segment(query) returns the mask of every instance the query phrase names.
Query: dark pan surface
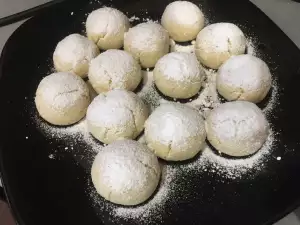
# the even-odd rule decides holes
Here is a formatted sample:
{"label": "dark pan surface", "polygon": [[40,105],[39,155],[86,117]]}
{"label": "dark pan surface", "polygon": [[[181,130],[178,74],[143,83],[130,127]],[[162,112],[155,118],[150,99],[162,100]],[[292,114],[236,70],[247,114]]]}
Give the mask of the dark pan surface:
{"label": "dark pan surface", "polygon": [[[142,224],[134,220],[126,221],[120,220],[116,221],[104,211],[93,205],[86,192],[89,178],[90,162],[79,154],[75,156],[70,152],[59,151],[64,148],[64,140],[47,139],[32,122],[33,101],[36,88],[39,82],[49,71],[53,51],[58,41],[68,34],[75,32],[83,33],[86,14],[102,4],[95,2],[78,5],[73,1],[74,5],[63,5],[27,21],[10,38],[3,51],[0,68],[0,90],[1,146],[0,157],[3,182],[11,206],[19,225],[90,225],[113,224]],[[252,179],[221,180],[217,175],[207,173],[201,176],[189,174],[181,179],[185,187],[177,197],[176,204],[167,204],[162,210],[161,220],[146,223],[151,224],[188,225],[194,224],[213,225],[248,225],[271,224],[299,205],[300,199],[300,150],[299,146],[300,110],[298,103],[300,76],[300,52],[292,42],[260,11],[248,1],[236,0],[201,0],[193,2],[200,5],[211,23],[225,21],[237,23],[247,35],[256,35],[262,57],[270,66],[273,76],[277,78],[279,89],[278,104],[269,120],[277,134],[277,143],[271,155],[283,157],[279,163],[276,159],[269,161],[263,170]],[[117,8],[131,16],[143,16],[147,10],[149,16],[155,20],[159,18],[169,1],[161,0],[119,1],[117,0],[106,4]],[[47,156],[55,149],[62,154],[60,160],[52,160]],[[83,147],[80,143],[75,146],[78,150]]]}

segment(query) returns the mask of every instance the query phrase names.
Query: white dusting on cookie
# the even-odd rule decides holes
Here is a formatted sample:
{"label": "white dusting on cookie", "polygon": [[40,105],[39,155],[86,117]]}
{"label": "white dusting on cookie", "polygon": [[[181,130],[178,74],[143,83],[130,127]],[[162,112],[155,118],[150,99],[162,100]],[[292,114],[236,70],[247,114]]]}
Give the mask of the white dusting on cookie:
{"label": "white dusting on cookie", "polygon": [[50,75],[43,78],[38,87],[36,94],[37,97],[42,98],[45,104],[59,112],[63,113],[66,108],[70,108],[80,100],[85,98],[89,99],[89,92],[88,88],[84,82],[81,78],[73,74],[69,73],[60,72],[58,73],[54,73]]}
{"label": "white dusting on cookie", "polygon": [[155,67],[155,71],[157,71],[162,75],[164,75],[167,79],[176,80],[174,81],[193,82],[197,82],[201,83],[202,77],[204,72],[203,72],[202,68],[196,58],[194,54],[188,53],[178,52],[174,52],[166,55],[160,59],[157,63]]}
{"label": "white dusting on cookie", "polygon": [[152,195],[156,188],[160,179],[161,172],[159,163],[157,158],[147,147],[132,140],[119,140],[103,148],[101,152],[98,153],[93,163],[91,174],[93,183],[99,194],[109,201],[123,205],[136,205],[144,202]]}

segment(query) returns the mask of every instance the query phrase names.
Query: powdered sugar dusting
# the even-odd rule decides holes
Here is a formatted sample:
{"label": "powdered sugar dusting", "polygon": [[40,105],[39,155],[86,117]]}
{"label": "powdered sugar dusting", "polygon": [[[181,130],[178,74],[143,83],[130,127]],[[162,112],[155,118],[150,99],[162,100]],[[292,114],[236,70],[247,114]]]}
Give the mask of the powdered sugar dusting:
{"label": "powdered sugar dusting", "polygon": [[138,21],[140,20],[140,18],[136,16],[133,16],[129,18],[130,23],[131,22]]}
{"label": "powdered sugar dusting", "polygon": [[[85,37],[79,34],[71,34],[63,39],[63,40],[59,42],[54,52],[54,62],[57,68],[58,69],[64,71],[68,70],[69,71],[74,71],[76,74],[77,67],[81,66],[81,68],[84,63],[87,66],[93,58],[94,58],[99,54],[99,50],[95,43],[91,41]],[[67,65],[71,65],[71,67],[67,68]],[[88,71],[84,71],[85,74]]]}
{"label": "powdered sugar dusting", "polygon": [[260,59],[249,54],[242,55],[234,56],[229,59],[219,68],[218,73],[218,89],[220,94],[224,97],[229,100],[246,100],[254,102],[258,102],[264,98],[270,90],[272,81],[271,74],[269,69],[266,63]]}
{"label": "powdered sugar dusting", "polygon": [[[67,146],[63,149],[67,151],[72,151],[74,150],[74,146],[79,142],[83,142],[86,146],[86,148],[81,150],[83,151],[88,155],[93,155],[101,150],[103,146],[94,139],[89,133],[87,127],[86,119],[85,118],[76,124],[68,127],[61,127],[53,126],[49,124],[44,121],[37,115],[35,115],[34,118],[36,124],[38,128],[42,131],[44,135],[50,138],[55,139],[71,140],[71,142],[67,141],[66,140]],[[51,153],[48,158],[55,159],[55,153]]]}
{"label": "powdered sugar dusting", "polygon": [[[271,157],[273,146],[276,145],[276,134],[271,130],[267,140],[263,147],[255,154],[249,157],[241,159],[237,159],[227,158],[213,150],[207,145],[203,151],[190,162],[178,165],[170,165],[163,162],[162,169],[162,178],[157,192],[144,204],[133,207],[124,207],[110,203],[99,196],[90,180],[86,192],[91,198],[93,204],[102,215],[105,211],[113,221],[114,219],[119,225],[121,220],[129,221],[136,220],[140,225],[149,223],[161,224],[168,213],[168,206],[172,204],[177,204],[176,199],[186,187],[178,182],[189,175],[200,176],[205,175],[219,179],[222,181],[227,180],[246,179],[251,178],[264,169],[270,159],[281,160],[281,156]],[[34,119],[38,127],[45,136],[51,139],[66,140],[64,151],[72,152],[78,142],[83,143],[87,147],[79,150],[87,157],[94,158],[92,157],[104,147],[92,137],[88,132],[85,119],[74,125],[67,127],[54,127],[43,121],[39,116],[35,115]],[[219,105],[221,101],[216,90],[216,71],[205,69],[205,80],[199,94],[185,103],[198,109],[206,116],[211,109]],[[143,87],[137,93],[153,110],[163,102],[170,102],[171,100],[165,98],[158,93],[153,82],[153,72],[148,70],[143,72]],[[271,116],[274,108],[277,104],[278,88],[276,81],[273,76],[273,85],[270,97],[263,111],[267,116]],[[171,52],[185,52],[194,53],[195,40],[188,46],[180,45],[171,40]],[[247,54],[257,55],[255,44],[250,37],[247,41]],[[47,156],[52,160],[59,160],[56,151]],[[139,20],[150,21],[151,19],[145,18],[141,19],[133,16],[129,19],[134,22]],[[143,134],[138,140],[141,143],[146,144]]]}
{"label": "powdered sugar dusting", "polygon": [[203,27],[204,23],[204,16],[202,12],[197,5],[193,4],[192,2],[186,1],[177,1],[170,3],[166,8],[162,16],[162,25],[167,26],[169,21],[182,26],[184,27],[186,26],[190,26],[194,28],[193,26],[197,26],[200,27],[198,31]]}
{"label": "powdered sugar dusting", "polygon": [[194,172],[199,172],[203,171],[205,172],[218,174],[222,177],[229,179],[245,178],[246,175],[251,177],[251,175],[255,175],[265,167],[265,163],[270,160],[270,156],[272,147],[276,144],[276,134],[271,129],[268,137],[265,143],[259,151],[255,154],[247,158],[236,159],[234,158],[227,158],[215,152],[207,145],[204,149],[202,153],[197,160],[191,163],[184,166],[187,171]]}
{"label": "powdered sugar dusting", "polygon": [[139,204],[149,198],[156,189],[160,179],[161,169],[157,158],[147,147],[132,140],[119,140],[103,148],[101,152],[96,157],[93,164],[91,172],[93,182],[96,188],[101,195],[110,201],[115,203],[133,205]]}
{"label": "powdered sugar dusting", "polygon": [[77,102],[82,99],[89,99],[89,92],[88,88],[84,82],[81,78],[73,74],[69,73],[59,72],[61,73],[54,73],[50,75],[45,77],[40,83],[37,90],[36,95],[39,99],[43,100],[46,104],[59,112],[63,112],[63,110],[72,106]]}
{"label": "powdered sugar dusting", "polygon": [[156,51],[161,48],[166,44],[168,45],[169,43],[169,37],[167,31],[159,24],[155,22],[151,21],[147,22],[141,23],[134,27],[129,29],[127,33],[125,34],[124,39],[124,47],[128,46],[128,48],[134,48],[139,50]]}
{"label": "powdered sugar dusting", "polygon": [[117,207],[113,209],[112,214],[117,217],[122,218],[133,219],[137,219],[145,224],[151,220],[155,219],[158,220],[162,220],[162,218],[165,213],[165,207],[166,203],[175,192],[177,188],[175,186],[173,182],[176,176],[177,171],[173,169],[169,166],[164,166],[162,172],[162,176],[159,188],[153,197],[147,203],[140,206],[130,208],[126,207]]}
{"label": "powdered sugar dusting", "polygon": [[250,37],[249,37],[247,38],[246,39],[246,46],[247,54],[254,55],[252,56],[257,56],[257,50],[254,43],[254,39]]}
{"label": "powdered sugar dusting", "polygon": [[163,99],[157,91],[156,91],[154,83],[153,75],[153,71],[145,70],[146,71],[142,71],[143,77],[143,85],[142,89],[137,92],[137,94],[144,102],[150,106],[151,111],[152,111],[157,107],[160,105],[160,101]]}
{"label": "powdered sugar dusting", "polygon": [[170,46],[171,52],[182,52],[191,53],[195,53],[195,43],[197,42],[193,41],[192,41],[190,45],[182,45],[178,44],[172,39],[170,39]]}
{"label": "powdered sugar dusting", "polygon": [[141,79],[141,69],[139,65],[135,60],[132,55],[124,51],[115,49],[110,49],[100,55],[91,61],[89,72],[89,78],[94,87],[98,93],[107,91],[118,88],[122,89],[131,90],[135,89],[139,83]]}
{"label": "powdered sugar dusting", "polygon": [[[172,160],[176,160],[180,151],[182,155],[185,151],[185,157],[190,157],[195,155],[198,151],[205,141],[206,134],[205,131],[204,121],[198,111],[189,107],[185,106],[181,104],[171,103],[173,104],[163,104],[159,107],[152,113],[148,119],[145,124],[145,133],[148,138],[148,146],[159,142],[161,146],[164,146],[170,150],[167,152],[156,152],[161,158]],[[190,146],[200,146],[192,150],[191,151]]]}
{"label": "powdered sugar dusting", "polygon": [[178,52],[174,52],[166,55],[160,59],[157,63],[154,70],[160,72],[161,75],[167,77],[165,78],[173,80],[177,81],[192,82],[192,83],[197,82],[201,83],[202,77],[202,69],[194,54],[188,53]]}
{"label": "powdered sugar dusting", "polygon": [[107,39],[107,37],[113,37],[117,35],[122,35],[128,30],[129,26],[129,20],[125,14],[118,10],[114,8],[108,7],[105,7],[97,9],[89,14],[86,23],[86,29],[88,36],[92,37],[93,41],[99,45],[102,41]]}
{"label": "powdered sugar dusting", "polygon": [[189,102],[186,103],[186,104],[194,107],[200,110],[200,111],[206,119],[208,114],[211,110],[212,109],[219,105],[220,105],[220,101],[216,88],[216,77],[217,75],[215,70],[209,69],[204,69],[206,77],[202,84],[202,89],[201,89],[197,98],[193,99]]}
{"label": "powdered sugar dusting", "polygon": [[269,97],[268,101],[265,107],[262,109],[267,118],[268,118],[273,115],[272,114],[273,109],[277,107],[279,103],[278,99],[279,93],[279,89],[276,78],[273,75],[272,80],[272,82],[271,93]]}

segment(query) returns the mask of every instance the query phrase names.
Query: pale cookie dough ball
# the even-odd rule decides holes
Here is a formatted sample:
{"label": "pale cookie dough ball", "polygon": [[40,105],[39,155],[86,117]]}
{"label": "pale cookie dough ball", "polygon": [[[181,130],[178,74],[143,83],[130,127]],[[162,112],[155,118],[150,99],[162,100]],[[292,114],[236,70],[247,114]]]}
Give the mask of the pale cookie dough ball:
{"label": "pale cookie dough ball", "polygon": [[38,86],[36,93],[35,102],[38,112],[43,119],[52,124],[57,125],[69,125],[77,122],[85,116],[87,108],[90,103],[89,89],[85,82],[79,77],[74,74],[62,72],[54,73],[42,79],[42,80]]}
{"label": "pale cookie dough ball", "polygon": [[123,89],[131,91],[135,90],[141,81],[142,77],[142,73],[141,68],[137,61],[133,57],[133,56],[126,52],[121,50],[108,50],[92,60],[90,67],[88,76],[91,83],[93,87],[97,93],[105,92],[114,89]]}
{"label": "pale cookie dough ball", "polygon": [[91,175],[93,183],[98,193],[107,200],[114,203],[124,205],[136,205],[144,202],[153,194],[157,187],[161,176],[161,169],[157,158],[146,146],[131,140],[123,140],[121,141],[117,141],[103,148],[96,157],[93,163],[91,171]]}
{"label": "pale cookie dough ball", "polygon": [[124,41],[124,49],[128,52],[132,54],[140,63],[142,67],[146,68],[150,68],[154,67],[157,61],[163,56],[168,53],[169,49],[169,35],[167,31],[163,27],[157,23],[151,22],[147,22],[145,23],[141,23],[134,27],[129,29],[129,31],[125,34]]}
{"label": "pale cookie dough ball", "polygon": [[145,136],[148,147],[160,158],[170,161],[180,161],[189,159],[194,157],[197,153],[203,149],[206,137],[205,124],[203,118],[197,110],[188,106],[177,103],[167,103],[159,106],[149,117],[145,124]]}
{"label": "pale cookie dough ball", "polygon": [[53,55],[53,59],[54,65],[56,70],[62,72],[72,72],[82,77],[86,77],[88,73],[90,61],[97,56],[100,52],[98,48],[94,43],[83,36],[78,34],[71,34],[58,43],[55,50]]}
{"label": "pale cookie dough ball", "polygon": [[243,100],[252,102],[257,103],[261,101],[265,98],[268,93],[270,89],[272,84],[272,80],[270,71],[266,63],[260,59],[254,56],[250,55],[242,55],[238,56],[233,56],[222,65],[219,69],[217,76],[217,89],[220,94],[226,99],[230,101],[235,100]]}
{"label": "pale cookie dough ball", "polygon": [[124,33],[129,29],[130,25],[128,17],[120,11],[116,9],[108,7],[104,7],[94,11],[91,13],[89,15],[86,22],[86,30],[88,38],[96,43],[98,47],[105,50],[110,49],[117,49],[123,46],[124,37]]}
{"label": "pale cookie dough ball", "polygon": [[208,67],[213,69],[217,69],[229,58],[234,55],[239,55],[245,53],[246,45],[246,39],[242,31],[235,25],[231,23],[217,23],[208,26],[201,30],[197,36],[195,48],[196,55],[199,61],[204,65]]}
{"label": "pale cookie dough ball", "polygon": [[99,94],[92,102],[88,108],[86,117],[89,131],[95,138],[104,143],[107,144],[111,143],[116,140],[123,139],[135,139],[143,130],[145,121],[148,117],[149,113],[148,107],[144,103],[137,95],[131,92],[124,90],[113,90],[106,93]]}
{"label": "pale cookie dough ball", "polygon": [[207,137],[210,143],[219,151],[228,155],[240,157],[253,154],[260,149],[267,139],[269,132],[269,125],[263,113],[254,103],[243,101],[236,101],[234,102],[227,102],[212,110],[206,121]]}
{"label": "pale cookie dough ball", "polygon": [[174,52],[166,55],[161,58],[157,63],[153,72],[154,76],[154,80],[155,84],[160,91],[165,95],[173,98],[177,98],[184,99],[189,98],[197,94],[201,88],[202,82],[204,76],[204,72],[198,61],[194,54],[190,53],[178,52]]}
{"label": "pale cookie dough ball", "polygon": [[166,8],[162,16],[161,22],[163,27],[169,32],[171,38],[178,42],[182,42],[189,41],[195,39],[197,35],[204,26],[205,19],[203,14],[199,8],[199,7],[192,3],[187,1],[176,1],[169,4]]}

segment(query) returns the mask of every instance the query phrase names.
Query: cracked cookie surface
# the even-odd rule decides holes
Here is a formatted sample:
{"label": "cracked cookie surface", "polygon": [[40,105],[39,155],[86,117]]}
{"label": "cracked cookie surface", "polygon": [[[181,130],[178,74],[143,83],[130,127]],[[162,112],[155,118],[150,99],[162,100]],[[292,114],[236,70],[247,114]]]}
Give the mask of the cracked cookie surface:
{"label": "cracked cookie surface", "polygon": [[36,92],[35,103],[40,116],[48,122],[55,125],[69,125],[77,122],[84,117],[88,106],[90,103],[90,96],[89,89],[87,85],[80,77],[75,75],[71,73],[60,72],[58,73],[54,73],[43,78],[38,87]]}
{"label": "cracked cookie surface", "polygon": [[188,106],[176,103],[165,103],[158,107],[150,116],[145,125],[145,135],[147,146],[159,157],[171,161],[177,161],[186,160],[194,157],[198,152],[202,150],[205,143],[206,134],[204,120],[198,111]]}
{"label": "cracked cookie surface", "polygon": [[87,120],[88,128],[90,132],[95,138],[104,143],[108,144],[116,140],[123,139],[133,139],[137,137],[143,130],[145,120],[148,118],[149,113],[149,109],[139,97],[135,94],[131,92],[123,90],[113,90],[106,93],[102,93],[96,97],[88,108],[87,115]]}
{"label": "cracked cookie surface", "polygon": [[266,63],[260,59],[254,56],[250,55],[241,55],[237,56],[233,56],[220,67],[218,72],[216,81],[218,93],[223,96],[227,100],[231,101],[236,100],[243,100],[252,102],[257,103],[261,101],[265,98],[269,91],[271,87],[272,83],[272,77],[269,69]]}
{"label": "cracked cookie surface", "polygon": [[120,49],[123,45],[124,37],[124,33],[129,29],[130,25],[128,17],[120,11],[116,9],[108,7],[104,7],[99,9],[95,10],[91,13],[89,15],[86,22],[86,30],[88,38],[98,45],[99,48],[104,50],[111,49]]}
{"label": "cracked cookie surface", "polygon": [[161,169],[157,158],[146,146],[131,140],[125,140],[121,141],[117,141],[105,147],[99,152],[94,161],[91,172],[93,183],[98,193],[106,199],[114,203],[125,205],[137,205],[147,200],[154,192],[158,185],[161,174]]}
{"label": "cracked cookie surface", "polygon": [[169,49],[169,45],[170,41],[168,32],[160,25],[154,22],[145,22],[138,25],[134,27],[129,29],[127,33],[125,33],[124,40],[124,47],[125,51],[131,53],[135,58],[140,63],[143,68],[150,68],[154,67],[157,61],[163,56],[168,53]]}
{"label": "cracked cookie surface", "polygon": [[244,54],[246,49],[246,39],[243,33],[240,28],[235,25],[231,23],[216,23],[208,26],[201,30],[197,36],[195,47],[195,52],[198,59],[202,64],[208,67],[213,69],[217,69],[227,60],[233,55],[237,55]]}
{"label": "cracked cookie surface", "polygon": [[92,60],[90,67],[88,76],[91,83],[93,87],[96,91],[98,93],[106,92],[115,89],[124,89],[130,91],[134,91],[141,81],[142,77],[142,73],[141,68],[137,61],[133,57],[133,56],[126,52],[121,50],[108,50]]}
{"label": "cracked cookie surface", "polygon": [[214,148],[219,151],[228,155],[241,157],[253,154],[259,150],[265,142],[269,134],[269,125],[262,111],[253,103],[244,101],[236,101],[234,102],[227,102],[212,110],[206,121],[207,138]]}
{"label": "cracked cookie surface", "polygon": [[96,44],[90,40],[83,36],[79,34],[71,34],[60,41],[57,45],[53,55],[53,59],[54,65],[57,71],[66,72],[71,72],[76,74],[81,77],[86,77],[88,73],[90,61],[97,56],[100,52]]}

